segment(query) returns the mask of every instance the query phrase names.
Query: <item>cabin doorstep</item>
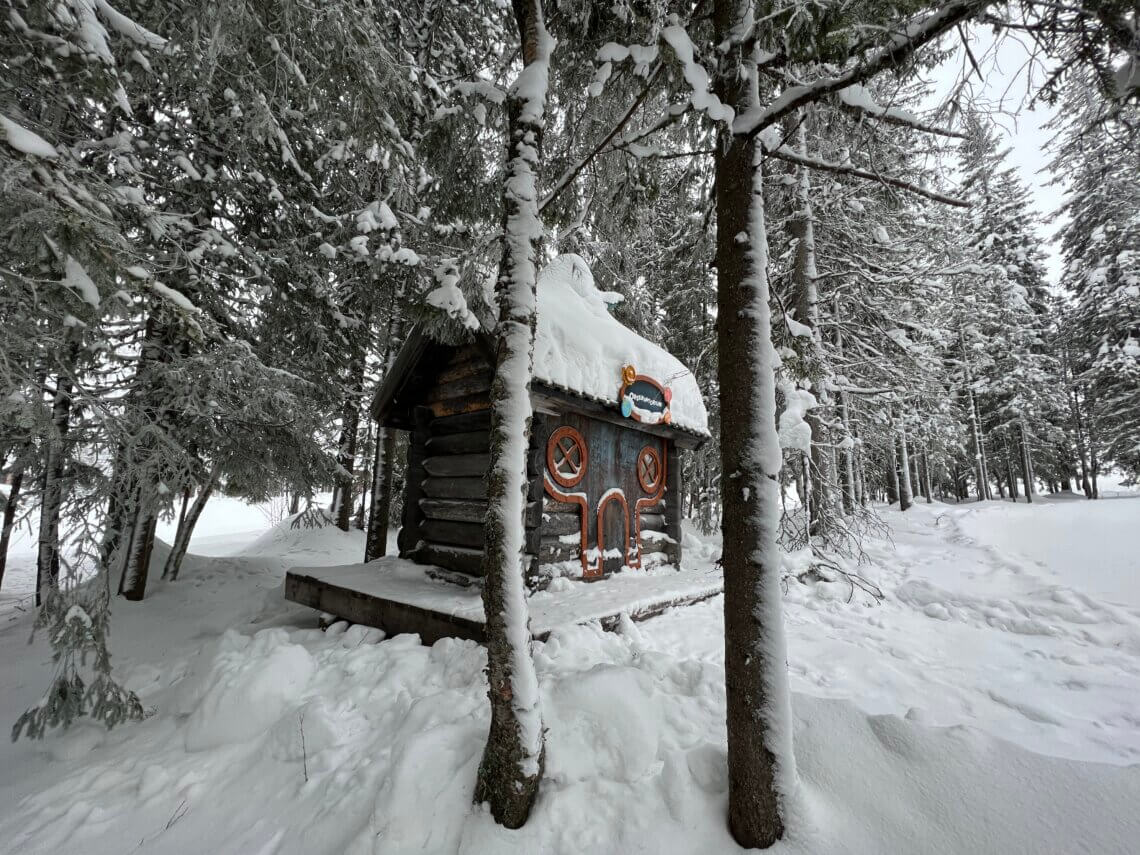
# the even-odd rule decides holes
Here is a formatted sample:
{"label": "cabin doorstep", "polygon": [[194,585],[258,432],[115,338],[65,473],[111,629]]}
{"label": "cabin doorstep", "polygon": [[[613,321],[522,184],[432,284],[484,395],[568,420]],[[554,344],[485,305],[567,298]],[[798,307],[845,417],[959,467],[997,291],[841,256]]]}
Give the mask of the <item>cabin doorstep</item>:
{"label": "cabin doorstep", "polygon": [[[707,415],[694,375],[668,352],[623,326],[608,310],[614,296],[598,291],[587,264],[577,255],[561,255],[543,270],[538,279],[538,318],[531,398],[533,413],[528,459],[529,494],[525,518],[528,587],[538,591],[560,576],[602,583],[614,572],[639,573],[661,564],[681,568],[681,451],[696,448],[708,438]],[[400,559],[445,571],[441,576],[478,583],[483,555],[490,439],[490,396],[495,344],[487,333],[459,346],[437,342],[418,327],[412,329],[371,404],[371,416],[384,427],[409,431],[403,518],[396,543]],[[317,606],[311,595],[300,601]]]}

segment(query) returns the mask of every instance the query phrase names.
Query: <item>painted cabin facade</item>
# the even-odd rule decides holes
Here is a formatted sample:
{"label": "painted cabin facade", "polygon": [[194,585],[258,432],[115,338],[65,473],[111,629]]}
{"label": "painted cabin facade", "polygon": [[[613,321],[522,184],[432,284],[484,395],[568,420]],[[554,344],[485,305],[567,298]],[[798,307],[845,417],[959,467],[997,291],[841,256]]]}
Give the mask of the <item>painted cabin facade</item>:
{"label": "painted cabin facade", "polygon": [[[584,261],[573,255],[568,262],[548,268],[539,281],[539,327],[531,399],[534,412],[528,458],[529,491],[525,522],[527,552],[533,556],[529,574],[532,585],[553,574],[595,579],[626,566],[635,569],[655,561],[681,565],[680,453],[705,441],[704,410],[692,376],[669,354],[617,323],[600,304]],[[435,342],[418,328],[412,330],[372,403],[372,415],[382,426],[409,431],[403,519],[397,542],[399,556],[469,576],[480,574],[487,499],[485,476],[489,465],[490,389],[493,372],[493,343],[487,335],[458,346]],[[594,312],[592,327],[605,345],[585,348],[570,336],[585,333],[575,311]],[[668,381],[683,378],[684,426],[674,419],[675,393]],[[640,373],[637,357],[667,376]],[[629,352],[629,362],[616,357]]]}

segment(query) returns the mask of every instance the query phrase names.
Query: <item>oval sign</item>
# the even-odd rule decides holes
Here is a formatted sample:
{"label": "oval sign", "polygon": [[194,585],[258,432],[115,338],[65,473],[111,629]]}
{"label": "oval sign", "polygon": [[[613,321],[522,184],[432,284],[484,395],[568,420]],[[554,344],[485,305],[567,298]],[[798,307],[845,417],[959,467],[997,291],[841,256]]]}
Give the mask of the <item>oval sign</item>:
{"label": "oval sign", "polygon": [[638,421],[656,423],[661,422],[670,423],[670,410],[671,392],[654,379],[645,375],[636,375],[632,378],[626,377],[619,394],[622,415]]}

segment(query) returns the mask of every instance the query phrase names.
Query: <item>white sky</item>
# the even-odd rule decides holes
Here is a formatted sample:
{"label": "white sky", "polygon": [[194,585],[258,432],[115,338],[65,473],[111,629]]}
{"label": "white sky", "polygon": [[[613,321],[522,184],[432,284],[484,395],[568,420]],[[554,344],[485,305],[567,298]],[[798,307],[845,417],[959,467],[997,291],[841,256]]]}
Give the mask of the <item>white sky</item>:
{"label": "white sky", "polygon": [[[935,91],[933,103],[941,102],[967,74],[968,81],[964,91],[979,109],[989,112],[1011,149],[1009,160],[1029,186],[1039,214],[1048,218],[1058,209],[1063,200],[1062,187],[1047,185],[1051,177],[1045,169],[1050,159],[1045,147],[1052,134],[1043,128],[1055,112],[1047,104],[1028,105],[1033,93],[1045,76],[1040,64],[1032,60],[1029,46],[1013,36],[1005,35],[996,44],[991,28],[974,26],[967,30],[971,51],[985,77],[979,81],[956,33],[951,37],[958,50],[934,72],[930,79]],[[1054,285],[1058,283],[1061,267],[1059,255],[1050,241],[1057,226],[1049,222],[1039,229],[1049,279]]]}

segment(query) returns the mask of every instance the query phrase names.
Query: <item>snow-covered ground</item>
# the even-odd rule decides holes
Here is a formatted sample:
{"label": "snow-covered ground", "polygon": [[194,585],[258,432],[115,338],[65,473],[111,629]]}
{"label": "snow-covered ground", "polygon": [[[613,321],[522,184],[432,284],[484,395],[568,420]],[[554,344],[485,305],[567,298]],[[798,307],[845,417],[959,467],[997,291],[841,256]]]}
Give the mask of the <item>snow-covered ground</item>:
{"label": "snow-covered ground", "polygon": [[[156,586],[143,604],[115,603],[114,662],[152,714],[143,722],[107,732],[95,726],[0,747],[0,851],[17,853],[254,853],[258,855],[400,853],[693,853],[737,851],[725,828],[724,680],[720,597],[610,634],[589,626],[558,630],[535,651],[549,733],[545,781],[531,821],[519,832],[505,832],[469,801],[487,724],[483,651],[474,643],[446,640],[426,649],[408,635],[386,640],[362,626],[318,631],[313,612],[283,602],[280,582],[287,566],[352,563],[363,549],[359,534],[270,527],[261,512],[220,498],[204,518],[181,581]],[[1140,495],[1094,501],[1056,500],[1033,504],[917,505],[905,515],[885,509],[894,543],[872,542],[864,571],[886,594],[881,604],[842,583],[791,584],[785,603],[801,791],[781,853],[1133,853],[1140,835]],[[0,722],[12,722],[46,685],[48,656],[41,639],[27,647],[31,618],[6,591],[0,615]],[[13,561],[13,590],[29,586],[30,548],[22,540]],[[686,559],[711,564],[715,544],[691,546]]]}

